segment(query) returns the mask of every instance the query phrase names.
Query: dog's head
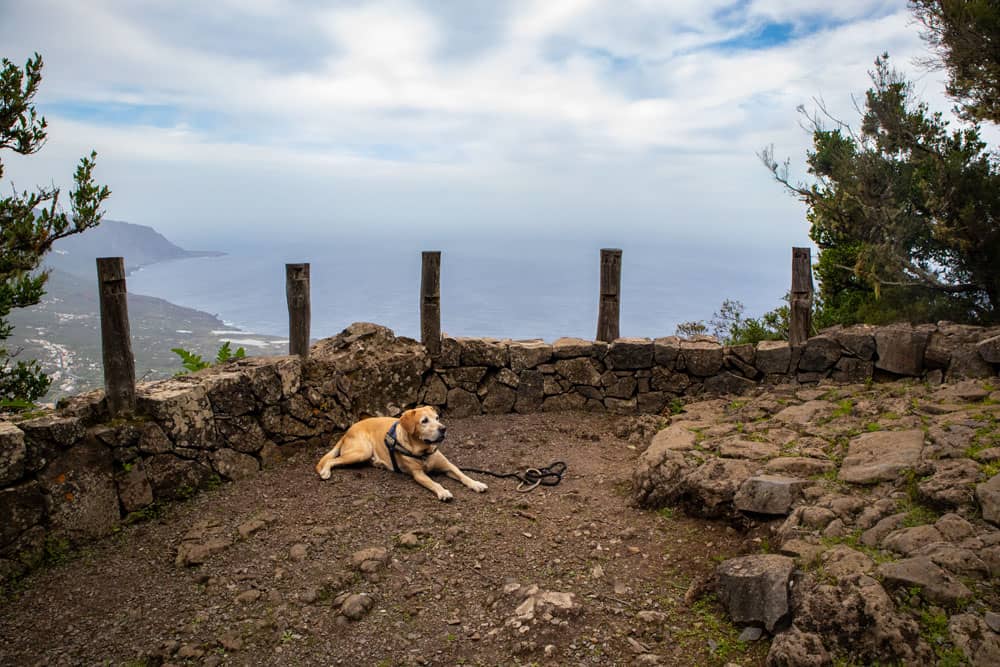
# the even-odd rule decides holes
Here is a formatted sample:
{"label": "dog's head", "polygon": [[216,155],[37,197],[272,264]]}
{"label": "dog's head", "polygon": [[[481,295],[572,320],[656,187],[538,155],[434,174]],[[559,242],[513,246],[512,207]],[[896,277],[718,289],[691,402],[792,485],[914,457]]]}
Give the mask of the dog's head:
{"label": "dog's head", "polygon": [[439,421],[437,410],[429,405],[405,411],[399,419],[400,425],[407,435],[415,454],[431,453],[436,450],[436,444],[444,439],[446,432],[446,427]]}

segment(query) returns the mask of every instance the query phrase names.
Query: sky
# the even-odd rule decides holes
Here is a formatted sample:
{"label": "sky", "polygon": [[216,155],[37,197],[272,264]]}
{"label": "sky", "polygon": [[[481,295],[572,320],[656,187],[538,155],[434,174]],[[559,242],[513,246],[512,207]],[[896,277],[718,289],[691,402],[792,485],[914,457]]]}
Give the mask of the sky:
{"label": "sky", "polygon": [[941,72],[925,72],[913,62],[927,53],[904,0],[438,0],[434,1],[192,0],[0,0],[0,55],[22,64],[36,50],[46,61],[37,106],[49,121],[49,142],[39,154],[24,158],[4,154],[6,188],[68,183],[76,162],[93,148],[99,153],[96,177],[114,191],[105,208],[109,218],[150,225],[189,247],[364,234],[384,238],[504,237],[521,243],[538,238],[681,239],[724,244],[734,252],[754,247],[808,244],[804,206],[775,184],[755,153],[773,143],[777,157],[790,157],[793,177],[802,177],[810,138],[796,109],[820,99],[843,120],[857,121],[853,100],[864,92],[874,57],[886,50],[934,108],[947,109]]}

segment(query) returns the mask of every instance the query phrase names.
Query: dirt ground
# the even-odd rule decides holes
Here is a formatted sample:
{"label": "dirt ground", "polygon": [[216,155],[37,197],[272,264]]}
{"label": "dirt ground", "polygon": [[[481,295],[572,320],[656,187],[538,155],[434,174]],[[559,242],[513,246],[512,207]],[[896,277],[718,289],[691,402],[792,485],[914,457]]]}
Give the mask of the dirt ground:
{"label": "dirt ground", "polygon": [[[408,478],[368,467],[335,470],[330,482],[321,482],[312,469],[321,448],[299,449],[284,463],[255,477],[202,493],[28,578],[0,603],[0,664],[7,665],[483,665],[664,665],[763,664],[768,642],[741,643],[711,596],[686,604],[684,593],[722,559],[757,550],[750,537],[722,524],[629,507],[629,481],[638,451],[651,437],[656,419],[563,413],[491,416],[452,420],[442,450],[457,465],[503,471],[565,460],[569,468],[561,485],[524,494],[515,492],[516,482],[472,474],[491,486],[481,496],[448,479],[440,480],[456,497],[445,504]],[[176,562],[186,537],[189,554],[198,566]]]}

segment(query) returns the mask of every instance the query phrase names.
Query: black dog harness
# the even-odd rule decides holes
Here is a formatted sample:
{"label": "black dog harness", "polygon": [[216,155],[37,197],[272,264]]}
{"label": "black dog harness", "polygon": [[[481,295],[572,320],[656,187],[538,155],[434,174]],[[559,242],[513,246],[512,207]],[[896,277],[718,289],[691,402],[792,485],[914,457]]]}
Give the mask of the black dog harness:
{"label": "black dog harness", "polygon": [[435,448],[421,455],[414,454],[398,443],[396,436],[396,429],[399,423],[398,420],[392,424],[385,437],[384,441],[389,453],[394,472],[398,473],[402,472],[397,463],[396,454],[424,461],[437,450]]}

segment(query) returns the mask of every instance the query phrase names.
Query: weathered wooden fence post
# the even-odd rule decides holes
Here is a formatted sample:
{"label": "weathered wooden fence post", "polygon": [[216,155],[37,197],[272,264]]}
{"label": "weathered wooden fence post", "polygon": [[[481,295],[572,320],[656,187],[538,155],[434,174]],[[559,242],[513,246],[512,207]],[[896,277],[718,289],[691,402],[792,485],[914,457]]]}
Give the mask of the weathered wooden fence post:
{"label": "weathered wooden fence post", "polygon": [[622,254],[622,249],[601,249],[599,309],[598,318],[596,340],[610,342],[619,337],[620,311],[621,262]]}
{"label": "weathered wooden fence post", "polygon": [[135,408],[135,368],[130,335],[124,261],[122,257],[97,258],[102,346],[105,392],[108,408],[112,417],[125,413],[132,413]]}
{"label": "weathered wooden fence post", "polygon": [[441,251],[422,251],[421,295],[420,306],[421,330],[421,341],[431,355],[439,355],[441,348],[440,297],[440,273]]}
{"label": "weathered wooden fence post", "polygon": [[811,330],[811,316],[813,297],[813,285],[811,267],[811,249],[807,247],[792,247],[792,281],[790,299],[789,343],[794,346],[803,345],[808,338]]}
{"label": "weathered wooden fence post", "polygon": [[286,264],[286,296],[289,315],[289,354],[298,355],[303,359],[307,359],[309,352],[311,316],[310,293],[310,264],[305,262],[300,264]]}

